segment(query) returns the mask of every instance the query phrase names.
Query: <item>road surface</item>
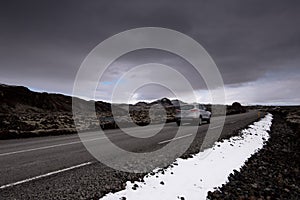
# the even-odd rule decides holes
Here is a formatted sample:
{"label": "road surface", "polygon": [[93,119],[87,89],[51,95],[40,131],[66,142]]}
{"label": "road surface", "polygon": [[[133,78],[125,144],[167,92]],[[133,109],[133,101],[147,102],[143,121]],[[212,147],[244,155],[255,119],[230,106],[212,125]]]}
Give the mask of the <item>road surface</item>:
{"label": "road surface", "polygon": [[[115,190],[114,185],[121,185],[130,177],[129,173],[124,173],[118,172],[98,162],[86,149],[79,138],[76,134],[74,135],[67,135],[5,140],[0,141],[0,199],[24,199],[47,198],[52,199],[56,198],[61,199],[64,197],[77,199],[95,195],[100,196],[106,191]],[[120,147],[129,151],[136,152],[149,152],[158,149],[172,141],[182,141],[193,136],[190,132],[194,127],[190,125],[184,125],[184,130],[181,136],[175,136],[178,129],[175,123],[169,123],[162,129],[160,133],[151,138],[147,139],[153,130],[159,130],[159,125],[155,125],[147,127],[141,127],[130,130],[140,138],[129,137],[125,135],[118,129],[110,130],[104,132],[111,137],[109,138]],[[222,131],[222,137],[226,137],[241,129],[258,119],[258,111],[250,111],[246,113],[228,116],[227,115],[224,127]],[[101,145],[101,149],[105,150],[108,146],[105,135],[102,135],[97,132],[89,132],[83,134],[83,139],[87,144],[96,145]],[[196,140],[203,140],[209,125],[204,123],[198,129]],[[217,120],[211,124],[210,129],[222,129]],[[109,157],[116,160],[120,159],[123,155],[114,155],[114,152],[110,152]]]}

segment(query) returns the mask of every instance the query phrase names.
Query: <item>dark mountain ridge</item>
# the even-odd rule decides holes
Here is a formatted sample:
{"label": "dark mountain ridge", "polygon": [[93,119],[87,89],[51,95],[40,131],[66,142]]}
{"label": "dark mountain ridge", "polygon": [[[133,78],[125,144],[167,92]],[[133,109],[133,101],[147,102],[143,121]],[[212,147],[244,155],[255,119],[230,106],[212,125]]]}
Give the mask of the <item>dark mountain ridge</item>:
{"label": "dark mountain ridge", "polygon": [[[78,129],[83,131],[92,130],[98,127],[115,128],[117,127],[115,123],[112,112],[112,104],[102,101],[87,101],[82,99],[61,94],[42,92],[34,92],[23,86],[13,86],[0,84],[0,138],[7,138],[24,137],[40,135],[51,135],[69,133],[76,133]],[[139,125],[146,125],[155,121],[159,123],[175,121],[176,108],[185,103],[179,100],[170,100],[167,98],[162,98],[149,103],[145,102],[139,102],[133,105],[123,104],[113,104],[117,111],[118,116],[114,116],[124,122],[131,118],[133,122]],[[235,102],[232,106],[227,106],[227,113],[233,114],[247,111],[239,103]],[[72,101],[76,101],[76,107],[73,108],[81,114],[74,117],[72,112]],[[154,109],[155,117],[151,120],[150,115],[151,109]],[[158,112],[163,107],[166,111],[166,117],[160,115],[165,112]],[[87,108],[87,104],[95,106],[95,110]],[[129,106],[129,115],[124,107]],[[206,105],[209,111],[212,105]],[[74,120],[76,120],[76,129],[75,127]],[[96,119],[94,111],[96,111]],[[89,106],[88,108],[93,108]]]}

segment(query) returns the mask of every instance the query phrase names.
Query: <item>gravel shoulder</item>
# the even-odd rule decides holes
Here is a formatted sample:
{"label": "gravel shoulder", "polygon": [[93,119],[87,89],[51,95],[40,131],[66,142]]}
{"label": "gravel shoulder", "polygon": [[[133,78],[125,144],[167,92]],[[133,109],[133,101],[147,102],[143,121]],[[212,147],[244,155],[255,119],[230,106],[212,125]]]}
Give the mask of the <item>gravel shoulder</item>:
{"label": "gravel shoulder", "polygon": [[229,176],[229,182],[216,189],[215,191],[208,193],[208,199],[296,199],[300,199],[300,182],[299,163],[300,159],[299,152],[300,139],[299,134],[299,124],[289,122],[292,120],[287,120],[286,116],[291,116],[285,111],[277,111],[273,113],[273,121],[270,133],[270,138],[262,149],[251,157],[240,170],[240,172],[236,171]]}

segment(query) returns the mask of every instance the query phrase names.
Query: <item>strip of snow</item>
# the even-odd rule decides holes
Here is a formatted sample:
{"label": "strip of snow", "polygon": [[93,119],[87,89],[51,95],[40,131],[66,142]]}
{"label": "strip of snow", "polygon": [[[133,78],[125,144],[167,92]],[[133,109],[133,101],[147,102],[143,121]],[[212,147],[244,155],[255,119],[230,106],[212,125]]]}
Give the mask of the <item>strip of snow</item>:
{"label": "strip of snow", "polygon": [[183,197],[184,199],[193,200],[206,199],[208,190],[209,192],[227,182],[229,174],[233,172],[233,170],[239,170],[244,164],[249,157],[263,147],[264,141],[268,140],[269,136],[268,132],[270,129],[272,122],[272,115],[268,114],[264,118],[250,126],[246,129],[242,130],[241,136],[235,136],[221,142],[216,142],[213,147],[197,154],[193,158],[185,159],[178,158],[172,165],[165,170],[159,169],[154,170],[154,175],[147,174],[144,178],[144,182],[127,182],[126,189],[115,193],[109,193],[101,199],[106,200],[113,200],[120,199],[133,200],[162,199],[166,200],[171,199],[180,199]]}

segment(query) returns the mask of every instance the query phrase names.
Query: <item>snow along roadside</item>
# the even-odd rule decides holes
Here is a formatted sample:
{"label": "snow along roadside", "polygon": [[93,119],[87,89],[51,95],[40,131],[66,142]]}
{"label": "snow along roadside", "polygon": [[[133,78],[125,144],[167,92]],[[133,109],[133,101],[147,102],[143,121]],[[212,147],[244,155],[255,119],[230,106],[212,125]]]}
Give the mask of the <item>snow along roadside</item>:
{"label": "snow along roadside", "polygon": [[268,114],[262,119],[242,131],[240,136],[235,136],[221,142],[216,142],[213,147],[197,154],[192,157],[194,158],[184,159],[178,158],[172,165],[165,170],[158,169],[154,170],[154,175],[147,174],[144,178],[144,182],[137,182],[132,183],[128,181],[126,184],[126,189],[115,193],[110,193],[103,197],[102,200],[107,200],[124,199],[128,200],[151,199],[197,199],[206,199],[208,190],[209,192],[227,182],[229,174],[233,172],[233,170],[239,170],[247,159],[251,157],[251,155],[263,147],[264,142],[269,138],[268,132],[270,129],[272,122],[272,115]]}

